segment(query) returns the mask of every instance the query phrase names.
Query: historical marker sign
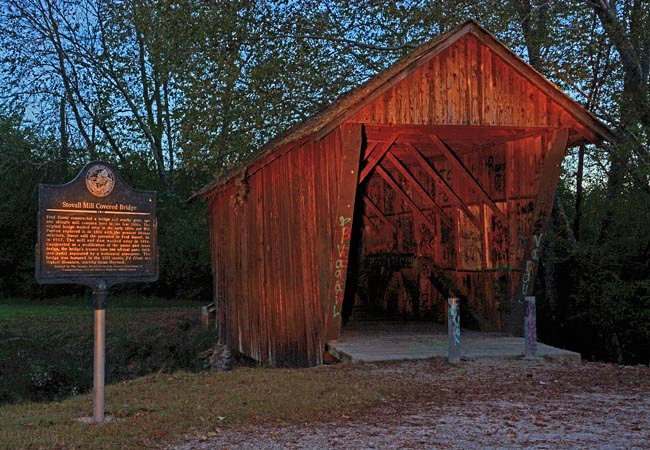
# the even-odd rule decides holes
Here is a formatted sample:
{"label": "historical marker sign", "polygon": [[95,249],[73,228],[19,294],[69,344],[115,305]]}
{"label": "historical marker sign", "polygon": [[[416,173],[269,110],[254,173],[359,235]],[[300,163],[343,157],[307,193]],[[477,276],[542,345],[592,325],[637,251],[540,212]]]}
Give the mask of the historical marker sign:
{"label": "historical marker sign", "polygon": [[111,164],[96,161],[86,165],[73,181],[63,185],[39,185],[38,241],[36,256],[36,278],[39,283],[71,283],[84,284],[93,288],[95,333],[94,358],[94,377],[93,420],[98,423],[104,422],[105,340],[105,312],[108,287],[117,283],[155,281],[158,277],[157,227],[155,212],[156,202],[156,192],[133,189],[125,184]]}
{"label": "historical marker sign", "polygon": [[39,185],[38,245],[37,249],[36,276],[38,283],[78,283],[94,287],[102,279],[108,286],[123,282],[155,281],[158,277],[157,230],[155,210],[156,206],[156,192],[133,189],[125,184],[112,165],[104,162],[91,162],[82,169],[75,179],[64,185]]}

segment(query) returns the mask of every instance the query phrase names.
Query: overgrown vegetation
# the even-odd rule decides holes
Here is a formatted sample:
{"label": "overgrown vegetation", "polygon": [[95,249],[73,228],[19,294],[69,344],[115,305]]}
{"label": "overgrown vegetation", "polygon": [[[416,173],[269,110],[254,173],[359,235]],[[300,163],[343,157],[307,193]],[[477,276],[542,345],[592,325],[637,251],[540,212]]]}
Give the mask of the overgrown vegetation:
{"label": "overgrown vegetation", "polygon": [[[16,299],[0,300],[0,404],[33,401],[48,401],[82,394],[92,389],[93,345],[93,311],[90,299],[67,298],[47,301]],[[178,370],[198,370],[203,367],[197,355],[217,342],[214,330],[204,330],[200,325],[199,303],[190,301],[173,301],[155,298],[110,298],[106,316],[106,383],[114,383],[158,372],[165,373]]]}
{"label": "overgrown vegetation", "polygon": [[[541,282],[537,288],[539,303],[540,337],[544,342],[577,350],[587,359],[611,361],[630,364],[650,364],[650,293],[650,241],[649,237],[650,209],[644,200],[639,198],[638,193],[627,190],[620,195],[611,224],[613,236],[604,239],[599,226],[605,207],[604,190],[594,187],[582,203],[585,211],[581,240],[577,240],[566,227],[561,227],[562,220],[556,208],[553,221],[556,225],[545,245],[541,271]],[[572,204],[571,191],[560,188],[559,197],[568,204]],[[575,219],[575,211],[568,208],[571,220]]]}
{"label": "overgrown vegetation", "polygon": [[158,283],[119,288],[122,292],[207,299],[212,295],[206,219],[201,203],[187,205],[183,200],[216,175],[246,160],[264,142],[312,113],[426,41],[472,16],[542,73],[608,125],[617,136],[617,143],[573,148],[564,168],[564,181],[546,247],[539,289],[540,335],[549,342],[570,347],[590,357],[621,362],[650,362],[642,343],[648,342],[649,319],[648,286],[650,259],[650,112],[650,5],[647,0],[580,0],[436,1],[312,0],[297,2],[213,2],[162,0],[119,2],[108,0],[0,0],[0,296],[82,295],[85,289],[72,286],[36,286],[33,277],[37,184],[68,182],[87,161],[100,158],[114,163],[132,187],[158,190],[161,276]]}

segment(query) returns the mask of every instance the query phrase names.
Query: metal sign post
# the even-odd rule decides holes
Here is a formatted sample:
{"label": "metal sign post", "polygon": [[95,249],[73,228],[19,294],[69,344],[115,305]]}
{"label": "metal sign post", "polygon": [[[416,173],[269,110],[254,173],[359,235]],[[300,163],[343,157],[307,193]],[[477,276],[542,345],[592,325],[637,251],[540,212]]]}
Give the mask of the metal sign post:
{"label": "metal sign post", "polygon": [[94,347],[93,422],[100,423],[104,422],[105,346],[105,312],[108,288],[113,285],[126,282],[149,282],[158,280],[158,259],[156,209],[156,192],[132,189],[125,183],[111,164],[95,161],[86,165],[71,182],[61,185],[39,185],[38,241],[36,251],[36,278],[39,283],[71,283],[87,285],[93,289],[94,314]]}
{"label": "metal sign post", "polygon": [[105,281],[101,280],[96,286],[93,291],[94,305],[94,357],[93,380],[93,421],[96,423],[103,423],[105,411],[104,406],[105,378],[105,311],[107,300],[108,289]]}

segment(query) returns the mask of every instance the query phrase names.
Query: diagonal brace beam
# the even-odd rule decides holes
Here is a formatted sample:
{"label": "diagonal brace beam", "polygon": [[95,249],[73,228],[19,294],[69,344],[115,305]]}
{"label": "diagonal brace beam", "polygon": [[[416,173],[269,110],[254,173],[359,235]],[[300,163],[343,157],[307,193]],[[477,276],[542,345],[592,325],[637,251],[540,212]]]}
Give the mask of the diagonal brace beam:
{"label": "diagonal brace beam", "polygon": [[361,184],[370,173],[377,165],[386,153],[397,139],[399,135],[394,133],[390,138],[381,145],[376,147],[369,156],[365,166],[362,170],[360,174],[358,183]]}
{"label": "diagonal brace beam", "polygon": [[429,135],[429,136],[435,147],[438,150],[443,154],[452,165],[456,171],[458,171],[478,194],[482,201],[488,205],[492,209],[494,213],[504,224],[508,223],[506,217],[503,213],[497,206],[484,189],[465,166],[455,153],[441,140],[435,135]]}
{"label": "diagonal brace beam", "polygon": [[408,195],[391,176],[381,165],[376,165],[376,171],[389,185],[398,195],[402,197],[404,201],[408,204],[415,214],[419,216],[422,221],[429,226],[432,231],[436,234],[436,229],[435,225],[418,207]]}
{"label": "diagonal brace beam", "polygon": [[364,162],[368,160],[372,155],[375,150],[379,147],[380,147],[380,143],[368,143],[368,146],[364,152],[362,157],[362,161]]}
{"label": "diagonal brace beam", "polygon": [[363,198],[364,203],[368,209],[374,213],[378,217],[390,228],[393,233],[397,233],[397,228],[383,213],[368,196],[364,195]]}
{"label": "diagonal brace beam", "polygon": [[445,211],[440,207],[419,182],[410,172],[407,168],[390,150],[386,155],[386,159],[391,162],[413,187],[430,205],[440,216],[443,221],[450,227],[452,227],[452,221]]}
{"label": "diagonal brace beam", "polygon": [[425,172],[446,190],[449,196],[454,199],[456,204],[460,207],[474,225],[478,231],[481,229],[481,223],[469,209],[465,203],[456,193],[443,177],[420,152],[413,144],[406,144],[413,150],[412,154]]}

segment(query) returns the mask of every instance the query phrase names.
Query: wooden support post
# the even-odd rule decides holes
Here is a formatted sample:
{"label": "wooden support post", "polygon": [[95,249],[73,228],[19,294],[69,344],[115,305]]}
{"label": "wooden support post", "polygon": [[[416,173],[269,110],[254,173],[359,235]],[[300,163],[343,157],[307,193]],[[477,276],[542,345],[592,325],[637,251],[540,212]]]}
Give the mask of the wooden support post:
{"label": "wooden support post", "polygon": [[342,159],[338,193],[336,224],[334,235],[336,240],[332,260],[334,276],[332,292],[332,300],[325,302],[330,306],[326,310],[326,318],[327,340],[335,340],[339,338],[341,326],[341,315],[347,282],[350,242],[353,223],[355,202],[359,175],[359,169],[362,141],[362,124],[348,124],[341,126]]}
{"label": "wooden support post", "polygon": [[448,362],[454,364],[459,363],[461,355],[460,324],[459,305],[459,298],[448,298]]}
{"label": "wooden support post", "polygon": [[536,300],[534,296],[526,296],[524,299],[525,308],[524,325],[525,355],[526,358],[532,358],[536,357],[537,351],[536,313]]}

